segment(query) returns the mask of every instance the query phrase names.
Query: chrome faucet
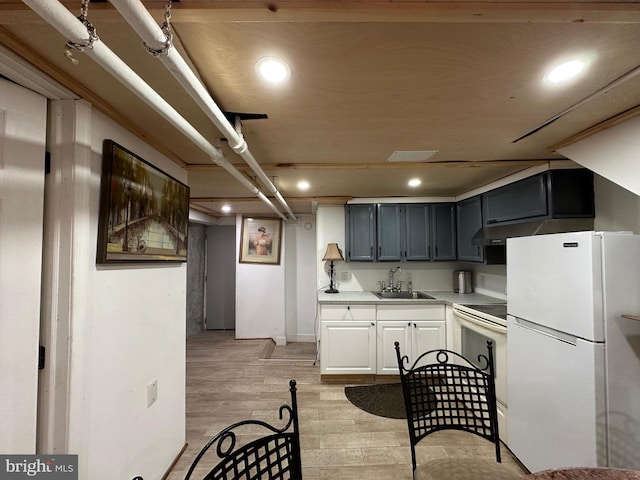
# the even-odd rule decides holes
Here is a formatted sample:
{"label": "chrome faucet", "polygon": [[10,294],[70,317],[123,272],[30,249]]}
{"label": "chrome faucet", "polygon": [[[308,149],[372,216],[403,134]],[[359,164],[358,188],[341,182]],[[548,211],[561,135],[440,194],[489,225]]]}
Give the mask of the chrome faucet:
{"label": "chrome faucet", "polygon": [[394,286],[394,274],[397,273],[401,272],[401,267],[399,266],[394,269],[389,270],[389,290],[392,292],[396,290]]}

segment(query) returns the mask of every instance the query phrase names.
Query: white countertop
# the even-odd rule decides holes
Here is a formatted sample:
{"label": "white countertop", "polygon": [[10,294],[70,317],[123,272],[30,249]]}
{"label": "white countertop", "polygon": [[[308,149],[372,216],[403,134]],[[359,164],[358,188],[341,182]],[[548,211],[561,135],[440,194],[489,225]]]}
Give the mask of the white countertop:
{"label": "white countertop", "polygon": [[506,300],[477,293],[458,294],[451,291],[435,291],[419,290],[422,292],[434,297],[434,299],[408,299],[386,298],[382,299],[376,296],[373,292],[363,291],[341,291],[335,294],[330,294],[323,291],[318,293],[318,302],[322,304],[347,304],[358,303],[381,304],[435,304],[439,303],[458,304],[482,304],[505,303]]}

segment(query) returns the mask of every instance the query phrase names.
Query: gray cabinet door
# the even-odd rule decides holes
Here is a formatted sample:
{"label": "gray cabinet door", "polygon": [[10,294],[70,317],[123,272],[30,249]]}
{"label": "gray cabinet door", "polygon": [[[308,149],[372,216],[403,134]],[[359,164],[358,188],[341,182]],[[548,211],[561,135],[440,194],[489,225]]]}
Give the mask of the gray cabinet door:
{"label": "gray cabinet door", "polygon": [[471,240],[475,234],[483,225],[482,219],[481,196],[475,196],[457,203],[457,242],[458,260],[480,262],[484,261],[483,250],[480,245],[474,245]]}
{"label": "gray cabinet door", "polygon": [[405,260],[410,261],[427,261],[431,259],[430,206],[427,204],[407,204],[403,206],[405,214],[405,228],[404,232],[405,238]]}
{"label": "gray cabinet door", "polygon": [[365,204],[359,205],[347,205],[347,230],[346,234],[347,252],[347,261],[373,261],[375,258],[376,240],[376,225],[375,205],[371,204]]}
{"label": "gray cabinet door", "polygon": [[400,261],[402,258],[403,244],[402,234],[403,214],[400,204],[379,204],[377,207],[377,238],[378,244],[377,261]]}
{"label": "gray cabinet door", "polygon": [[485,225],[489,225],[498,223],[548,215],[547,189],[546,174],[539,174],[496,189],[483,194],[483,214]]}
{"label": "gray cabinet door", "polygon": [[433,245],[433,260],[440,261],[448,261],[457,259],[456,242],[456,207],[454,203],[440,203],[431,205],[431,218]]}

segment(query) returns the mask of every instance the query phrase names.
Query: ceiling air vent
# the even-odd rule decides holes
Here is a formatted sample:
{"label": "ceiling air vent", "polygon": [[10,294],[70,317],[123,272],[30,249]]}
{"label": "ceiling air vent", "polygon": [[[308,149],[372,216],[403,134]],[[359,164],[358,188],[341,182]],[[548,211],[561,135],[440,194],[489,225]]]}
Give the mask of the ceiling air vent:
{"label": "ceiling air vent", "polygon": [[385,160],[388,162],[426,162],[429,158],[438,153],[438,150],[427,150],[423,151],[395,151]]}

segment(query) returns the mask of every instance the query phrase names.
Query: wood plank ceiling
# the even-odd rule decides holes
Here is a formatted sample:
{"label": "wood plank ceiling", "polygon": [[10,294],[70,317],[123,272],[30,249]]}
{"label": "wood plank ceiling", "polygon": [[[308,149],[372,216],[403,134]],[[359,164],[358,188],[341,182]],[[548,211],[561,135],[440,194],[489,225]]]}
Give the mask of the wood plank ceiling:
{"label": "wood plank ceiling", "polygon": [[[242,121],[242,132],[253,154],[296,213],[310,213],[313,202],[343,202],[353,197],[453,197],[530,166],[563,160],[553,146],[620,115],[635,115],[640,104],[640,76],[633,75],[520,141],[515,140],[640,66],[640,3],[596,1],[555,2],[437,1],[225,1],[183,0],[172,4],[171,17],[175,45],[191,64],[218,105],[226,111],[268,114],[268,119]],[[75,52],[76,66],[64,54],[66,39],[21,2],[0,0],[0,42],[154,145],[188,171],[193,206],[215,216],[222,215],[221,206],[229,202],[233,213],[266,214],[267,208],[167,122],[81,52]],[[228,159],[254,181],[254,174],[228,146],[221,134],[157,59],[147,53],[138,37],[110,3],[91,2],[88,16],[101,39],[215,145],[219,145]],[[584,74],[571,83],[551,87],[542,81],[548,67],[576,55],[590,60]],[[263,56],[279,56],[291,66],[291,80],[283,86],[264,85],[255,74],[255,62]],[[437,150],[427,162],[386,162],[393,151]],[[159,24],[163,22],[166,0],[144,1]],[[80,0],[61,2],[77,15],[80,11]],[[423,180],[419,187],[410,189],[406,182],[413,177]],[[311,184],[306,192],[296,188],[301,179]]]}

